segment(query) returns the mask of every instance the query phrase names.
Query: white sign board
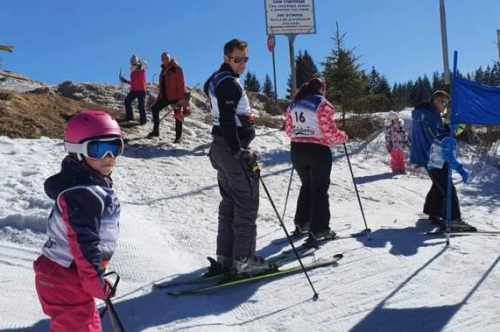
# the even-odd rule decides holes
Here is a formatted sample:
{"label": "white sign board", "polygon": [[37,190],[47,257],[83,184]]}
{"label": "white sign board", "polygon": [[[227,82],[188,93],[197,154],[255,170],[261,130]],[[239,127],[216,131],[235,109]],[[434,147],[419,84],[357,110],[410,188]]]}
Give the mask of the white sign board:
{"label": "white sign board", "polygon": [[314,5],[314,0],[265,0],[266,12],[266,26],[267,34],[283,35],[286,34],[316,34],[315,24]]}

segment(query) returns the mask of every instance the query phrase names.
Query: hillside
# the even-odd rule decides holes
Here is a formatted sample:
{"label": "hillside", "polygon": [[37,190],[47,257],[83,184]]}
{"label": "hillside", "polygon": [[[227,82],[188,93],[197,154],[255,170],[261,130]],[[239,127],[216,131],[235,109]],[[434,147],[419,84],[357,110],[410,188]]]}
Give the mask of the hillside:
{"label": "hillside", "polygon": [[[53,138],[63,138],[65,122],[74,114],[84,109],[98,109],[105,110],[111,114],[120,122],[124,119],[123,102],[128,92],[128,87],[93,83],[75,83],[67,81],[55,86],[51,86],[14,73],[9,73],[9,76],[5,76],[0,83],[0,135],[16,138],[39,138],[43,136]],[[271,99],[262,94],[249,93],[251,104],[256,111],[257,117],[257,124],[280,128],[283,124],[281,116],[286,106],[286,101],[279,106],[274,106]],[[208,99],[200,89],[190,89],[192,94],[191,107],[194,111],[190,117],[209,121]],[[148,84],[146,108],[150,122],[151,118],[150,110],[155,101],[158,90],[157,85]],[[122,125],[126,132],[135,133],[135,127],[139,123],[127,123]],[[137,111],[137,102],[134,102],[135,113]]]}
{"label": "hillside", "polygon": [[[217,210],[220,199],[216,174],[207,158],[211,137],[205,111],[194,105],[194,116],[186,119],[184,139],[180,144],[173,144],[173,122],[170,118],[161,125],[161,138],[147,139],[148,126],[132,126],[125,135],[128,144],[113,173],[114,183],[121,203],[120,242],[108,268],[121,276],[118,294],[112,301],[127,331],[245,331],[404,332],[441,331],[466,332],[472,331],[491,332],[500,330],[500,308],[495,304],[500,298],[497,288],[500,281],[498,234],[478,234],[452,237],[450,246],[445,246],[445,237],[424,235],[435,227],[420,213],[430,182],[423,171],[409,168],[408,174],[395,176],[391,173],[382,130],[375,130],[368,140],[351,141],[347,146],[368,227],[372,230],[371,237],[350,238],[349,234],[364,230],[364,224],[343,147],[334,148],[330,190],[331,226],[342,238],[324,245],[304,262],[343,252],[344,257],[338,264],[310,271],[309,276],[320,298],[312,301],[312,289],[302,273],[199,295],[176,298],[152,287],[153,282],[191,278],[204,272],[207,265],[206,256],[214,256],[217,230]],[[46,240],[45,229],[52,202],[44,193],[43,185],[46,178],[59,171],[65,153],[59,137],[34,139],[14,138],[0,135],[0,277],[0,330],[5,331],[48,331],[48,320],[41,310],[34,287],[32,264]],[[464,219],[480,229],[500,233],[500,203],[500,172],[485,155],[478,153],[475,147],[461,142],[459,158],[473,176],[470,184],[456,182]],[[282,130],[259,126],[252,147],[258,152],[262,178],[289,231],[293,230],[293,219],[301,182],[295,174],[291,179],[289,140]],[[270,257],[290,249],[265,190],[260,189],[257,248],[260,255]],[[105,331],[112,331],[107,315],[103,322]],[[410,127],[409,110],[400,114]],[[20,103],[29,99],[17,101],[15,92],[10,101]],[[290,179],[291,185],[286,210],[285,205]],[[38,94],[21,94],[30,98]]]}

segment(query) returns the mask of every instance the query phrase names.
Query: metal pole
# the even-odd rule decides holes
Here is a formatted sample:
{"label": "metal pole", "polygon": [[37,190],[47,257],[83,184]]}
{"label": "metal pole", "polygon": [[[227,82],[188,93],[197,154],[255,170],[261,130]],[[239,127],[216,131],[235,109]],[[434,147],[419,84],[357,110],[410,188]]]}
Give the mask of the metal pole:
{"label": "metal pole", "polygon": [[499,54],[499,59],[500,57],[500,30],[497,30],[497,42]]}
{"label": "metal pole", "polygon": [[256,172],[268,198],[277,217],[293,250],[300,265],[312,290],[314,294],[313,296],[313,300],[317,300],[319,296],[314,287],[305,267],[304,266],[302,261],[290,236],[276,207],[260,173],[259,166],[256,161],[252,167],[254,172]]}
{"label": "metal pole", "polygon": [[448,57],[448,46],[447,39],[446,20],[445,5],[444,0],[440,0],[440,12],[441,32],[442,46],[443,54],[444,76],[444,83],[447,87],[448,86],[450,85],[450,75]]}
{"label": "metal pole", "polygon": [[362,216],[364,223],[365,227],[365,231],[369,241],[370,239],[371,241],[371,235],[370,237],[371,230],[372,229],[368,228],[364,212],[360,198],[352,168],[348,152],[347,147],[345,143],[343,143],[343,145],[345,153],[348,163],[353,183],[357,197],[358,202]]}
{"label": "metal pole", "polygon": [[297,89],[296,78],[295,58],[294,55],[294,42],[296,35],[297,34],[289,34],[288,37],[289,45],[290,61],[292,86],[291,87],[291,97],[293,97]]}
{"label": "metal pole", "polygon": [[[452,224],[452,210],[451,212],[452,206],[451,198],[452,192],[452,184],[453,186],[452,177],[452,167],[448,164],[447,192],[446,211],[446,246],[450,245],[451,230]],[[458,61],[458,53],[456,50],[454,53],[453,78],[455,79],[457,75]],[[454,117],[450,116],[450,135],[453,140],[455,135],[454,130],[452,130],[453,126],[453,118]],[[452,91],[452,103],[451,107],[452,111],[454,110],[457,102],[457,98],[455,98],[454,93],[454,88]]]}
{"label": "metal pole", "polygon": [[275,102],[277,105],[277,90],[276,73],[275,57],[275,53],[273,49],[272,54],[273,68],[274,84],[274,88]]}
{"label": "metal pole", "polygon": [[286,196],[283,212],[282,217],[283,222],[285,219],[285,215],[287,207],[287,203],[289,198],[289,195],[291,187],[294,172],[294,168],[292,166],[290,177],[289,183]]}

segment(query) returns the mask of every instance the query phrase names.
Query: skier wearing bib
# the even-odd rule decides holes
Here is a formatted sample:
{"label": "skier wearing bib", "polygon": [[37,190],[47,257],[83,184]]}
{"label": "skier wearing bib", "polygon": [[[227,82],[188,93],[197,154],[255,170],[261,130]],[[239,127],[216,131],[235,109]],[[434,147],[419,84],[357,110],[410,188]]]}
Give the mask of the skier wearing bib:
{"label": "skier wearing bib", "polygon": [[328,189],[330,185],[330,176],[332,165],[331,147],[335,144],[347,142],[348,138],[346,133],[337,129],[334,119],[334,109],[332,104],[325,99],[326,85],[320,78],[314,78],[302,85],[294,97],[292,103],[287,110],[286,125],[286,133],[291,139],[291,157],[293,166],[300,178],[302,184],[298,200],[294,222],[296,226],[294,236],[309,231],[309,237],[306,242],[313,246],[317,240],[323,237],[334,237],[335,233],[329,228],[330,216]]}
{"label": "skier wearing bib", "polygon": [[[447,201],[448,175],[449,167],[458,172],[462,178],[464,183],[469,182],[469,174],[456,159],[457,141],[450,133],[449,119],[448,119],[438,135],[433,141],[430,149],[429,160],[427,167],[429,175],[433,183],[431,198],[429,205],[429,211],[434,216],[438,216],[440,221],[439,225],[445,230],[446,221]],[[462,220],[460,208],[456,189],[452,181],[451,186],[451,230],[455,232],[466,231],[471,233],[478,230]],[[460,135],[465,129],[465,125],[454,125],[452,128],[456,136]]]}
{"label": "skier wearing bib", "polygon": [[210,97],[212,122],[212,132],[213,138],[210,149],[209,156],[212,165],[217,171],[217,177],[220,193],[222,197],[218,211],[217,261],[223,268],[233,269],[239,274],[256,274],[272,269],[271,265],[255,253],[257,232],[256,222],[259,205],[259,178],[252,169],[258,155],[248,147],[255,136],[254,120],[247,95],[239,79],[246,69],[249,58],[248,53],[248,45],[245,41],[234,39],[224,45],[224,62],[221,66],[207,81],[204,86],[204,91]]}
{"label": "skier wearing bib", "polygon": [[42,249],[42,253],[34,263],[36,289],[44,313],[51,318],[51,331],[102,331],[101,322],[94,298],[105,299],[113,296],[111,284],[103,277],[107,265],[117,245],[119,229],[120,204],[112,186],[111,173],[116,163],[116,158],[123,153],[124,146],[119,125],[110,115],[101,111],[83,111],[72,118],[67,125],[64,146],[69,155],[64,158],[61,171],[47,179],[45,183],[45,192],[55,202],[48,220],[47,229],[48,239]]}
{"label": "skier wearing bib", "polygon": [[[410,159],[409,163],[419,167],[428,165],[430,148],[434,139],[443,128],[442,116],[446,113],[451,97],[444,91],[438,90],[433,93],[431,100],[416,106],[412,113],[412,122]],[[423,213],[429,215],[429,220],[434,224],[442,224],[440,216],[432,214],[430,210],[430,203],[432,200],[432,194],[436,192],[434,181],[428,193],[427,193],[423,209]]]}

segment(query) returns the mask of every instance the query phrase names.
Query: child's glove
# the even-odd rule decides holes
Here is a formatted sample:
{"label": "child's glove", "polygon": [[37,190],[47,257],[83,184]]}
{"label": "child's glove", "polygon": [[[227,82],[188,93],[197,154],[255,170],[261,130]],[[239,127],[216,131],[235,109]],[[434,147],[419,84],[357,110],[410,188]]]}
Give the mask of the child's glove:
{"label": "child's glove", "polygon": [[113,288],[114,285],[112,283],[109,279],[105,278],[104,277],[105,285],[105,293],[107,294],[107,298],[111,298],[115,296],[116,289]]}
{"label": "child's glove", "polygon": [[461,165],[457,170],[457,171],[461,176],[464,183],[468,183],[469,178],[469,174]]}

